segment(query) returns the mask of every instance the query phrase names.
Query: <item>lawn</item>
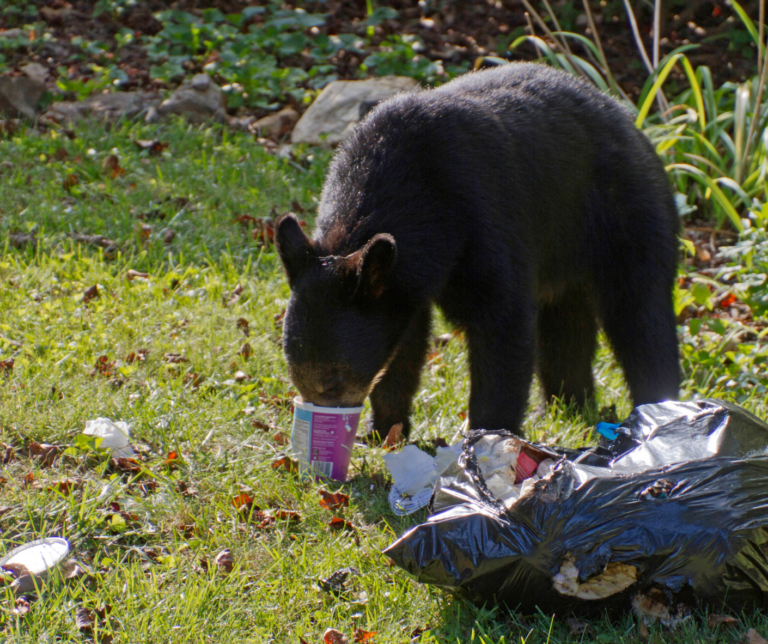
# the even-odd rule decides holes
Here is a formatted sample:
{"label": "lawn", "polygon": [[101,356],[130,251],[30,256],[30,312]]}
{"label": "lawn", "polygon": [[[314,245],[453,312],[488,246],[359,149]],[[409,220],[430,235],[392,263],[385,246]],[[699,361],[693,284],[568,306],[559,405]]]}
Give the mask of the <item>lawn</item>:
{"label": "lawn", "polygon": [[[311,227],[329,152],[299,148],[284,156],[269,153],[250,136],[219,127],[189,126],[178,119],[158,126],[126,125],[107,130],[91,122],[72,131],[23,129],[0,140],[0,227],[4,244],[0,258],[0,404],[0,554],[40,537],[61,536],[69,539],[77,567],[69,566],[22,601],[0,585],[0,642],[322,642],[326,628],[337,628],[352,641],[526,643],[639,641],[635,619],[574,624],[553,615],[511,615],[472,606],[437,589],[416,584],[380,553],[398,535],[427,516],[395,517],[386,503],[389,479],[379,447],[358,446],[349,483],[323,485],[296,477],[280,458],[289,450],[292,389],[282,355],[280,322],[289,291],[265,221],[291,209]],[[686,399],[704,394],[735,400],[766,418],[762,338],[734,320],[703,316],[682,324]],[[451,441],[464,419],[468,394],[465,346],[457,336],[431,354],[415,406],[413,439],[427,450],[439,438]],[[583,415],[556,405],[538,415],[538,392],[534,389],[524,431],[529,438],[567,447],[593,443],[592,426],[612,413],[621,419],[631,410],[621,374],[604,343],[595,366],[600,403]],[[129,422],[137,462],[110,462],[109,454],[81,435],[87,420],[101,417]],[[652,633],[658,642],[741,642],[749,626],[768,633],[768,621],[761,615],[744,615],[735,630],[710,631],[704,614],[673,634],[661,629]],[[323,508],[322,489],[349,495],[349,507]],[[320,581],[351,567],[343,588],[324,590]],[[156,140],[160,143],[141,150],[136,140]],[[438,318],[435,335],[451,330]]]}

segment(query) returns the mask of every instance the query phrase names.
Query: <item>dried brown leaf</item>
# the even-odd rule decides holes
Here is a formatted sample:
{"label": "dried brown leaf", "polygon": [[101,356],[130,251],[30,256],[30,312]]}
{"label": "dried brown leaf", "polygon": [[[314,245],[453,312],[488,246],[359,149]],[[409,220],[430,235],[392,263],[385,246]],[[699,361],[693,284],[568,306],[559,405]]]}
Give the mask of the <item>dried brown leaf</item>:
{"label": "dried brown leaf", "polygon": [[355,531],[355,526],[351,523],[343,518],[337,517],[333,517],[329,523],[329,527],[333,530],[339,531],[343,530],[350,531]]}
{"label": "dried brown leaf", "polygon": [[739,621],[735,617],[715,614],[710,614],[708,618],[708,628],[713,630],[722,627],[730,629],[734,628],[739,625]]}
{"label": "dried brown leaf", "polygon": [[222,573],[227,574],[233,570],[234,562],[230,549],[225,549],[220,552],[216,556],[214,561]]}
{"label": "dried brown leaf", "polygon": [[119,157],[115,154],[109,154],[104,160],[102,164],[102,171],[109,175],[113,179],[117,178],[125,173],[125,169],[119,166]]}
{"label": "dried brown leaf", "polygon": [[81,633],[91,633],[93,628],[93,620],[89,610],[81,606],[76,609],[76,613],[75,620],[76,626]]}
{"label": "dried brown leaf", "polygon": [[144,150],[149,152],[150,156],[157,156],[168,147],[168,143],[155,139],[150,140],[135,140],[134,143],[140,150]]}
{"label": "dried brown leaf", "polygon": [[272,469],[278,470],[277,469],[286,471],[290,473],[297,472],[299,468],[298,463],[294,460],[287,456],[283,456],[274,460],[271,464]]}
{"label": "dried brown leaf", "polygon": [[189,363],[189,359],[182,354],[174,353],[165,353],[163,357],[164,362],[172,364]]}
{"label": "dried brown leaf", "polygon": [[241,347],[237,353],[242,356],[246,360],[250,358],[253,353],[252,348],[250,344],[246,342]]}
{"label": "dried brown leaf", "polygon": [[356,643],[373,642],[374,638],[378,631],[369,632],[355,627],[354,632],[354,642]]}
{"label": "dried brown leaf", "polygon": [[62,186],[65,191],[70,192],[72,187],[73,187],[79,183],[79,176],[75,173],[71,173],[66,176],[62,183]]}
{"label": "dried brown leaf", "polygon": [[403,427],[403,423],[399,422],[391,427],[384,441],[384,447],[388,449],[393,449],[399,446],[400,443],[404,440],[402,436]]}
{"label": "dried brown leaf", "polygon": [[91,300],[100,296],[98,285],[93,285],[85,290],[83,293],[82,300],[83,303],[87,303],[91,301]]}
{"label": "dried brown leaf", "polygon": [[237,319],[236,324],[237,329],[241,331],[245,336],[249,336],[250,331],[249,322],[245,318],[241,317]]}
{"label": "dried brown leaf", "polygon": [[319,491],[320,498],[319,505],[325,509],[335,512],[342,508],[345,508],[349,506],[349,495],[340,492],[332,493],[321,488]]}
{"label": "dried brown leaf", "polygon": [[349,640],[347,636],[336,629],[328,628],[325,632],[323,636],[323,640],[324,644],[348,644]]}
{"label": "dried brown leaf", "polygon": [[26,597],[23,596],[16,598],[12,612],[15,615],[20,616],[24,616],[30,611],[31,605],[29,601]]}
{"label": "dried brown leaf", "polygon": [[146,279],[151,276],[147,273],[138,271],[133,269],[129,269],[126,273],[126,278],[128,281],[132,281],[137,278]]}
{"label": "dried brown leaf", "polygon": [[41,444],[33,441],[28,444],[29,451],[41,467],[51,467],[56,459],[62,451],[61,447],[45,443]]}
{"label": "dried brown leaf", "polygon": [[4,360],[0,360],[0,373],[2,373],[6,376],[9,376],[13,369],[15,362],[14,358],[9,358]]}

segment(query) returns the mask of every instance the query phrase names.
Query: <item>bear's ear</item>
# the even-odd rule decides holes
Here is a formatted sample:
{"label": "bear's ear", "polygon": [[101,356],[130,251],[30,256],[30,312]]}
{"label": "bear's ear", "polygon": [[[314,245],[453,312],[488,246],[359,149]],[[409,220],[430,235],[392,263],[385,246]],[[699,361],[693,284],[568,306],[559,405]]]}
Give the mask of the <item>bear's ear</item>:
{"label": "bear's ear", "polygon": [[309,239],[301,228],[299,222],[293,214],[286,214],[276,223],[275,243],[286,272],[290,286],[293,287],[298,279],[305,271],[314,255],[314,249],[313,242]]}
{"label": "bear's ear", "polygon": [[391,274],[397,259],[397,247],[394,239],[390,234],[380,233],[373,237],[360,252],[358,268],[358,279],[357,292],[379,298],[391,285]]}

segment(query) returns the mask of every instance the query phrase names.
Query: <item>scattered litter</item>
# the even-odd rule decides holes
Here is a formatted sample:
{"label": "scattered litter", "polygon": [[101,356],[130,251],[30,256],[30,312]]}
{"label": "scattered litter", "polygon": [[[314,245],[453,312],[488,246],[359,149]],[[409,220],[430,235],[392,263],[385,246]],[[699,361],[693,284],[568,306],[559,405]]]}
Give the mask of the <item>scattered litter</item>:
{"label": "scattered litter", "polygon": [[119,421],[115,422],[107,418],[96,418],[98,419],[86,421],[86,425],[83,434],[100,438],[102,439],[99,447],[112,449],[112,455],[114,459],[123,458],[131,458],[136,454],[129,443],[130,435],[130,428],[129,424],[123,421]]}
{"label": "scattered litter", "polygon": [[33,591],[39,583],[46,580],[52,570],[56,568],[68,555],[70,551],[70,545],[64,538],[52,537],[34,541],[11,550],[7,555],[0,560],[0,568],[13,573],[16,577],[9,587],[18,595]]}
{"label": "scattered litter", "polygon": [[462,449],[462,441],[446,448],[438,447],[434,458],[414,445],[407,445],[399,452],[387,453],[383,457],[394,481],[388,498],[392,511],[399,516],[409,515],[426,506],[429,502],[438,477],[445,469],[456,461]]}
{"label": "scattered litter", "polygon": [[645,621],[676,626],[688,618],[694,608],[737,613],[764,605],[768,579],[768,551],[762,547],[768,527],[768,424],[735,405],[715,400],[669,402],[638,406],[623,423],[600,426],[601,445],[573,451],[532,444],[502,430],[469,432],[457,462],[437,479],[428,519],[404,534],[384,552],[419,581],[447,588],[479,605],[499,605],[528,614],[537,608],[547,614],[602,615],[607,611],[621,615],[633,610]]}

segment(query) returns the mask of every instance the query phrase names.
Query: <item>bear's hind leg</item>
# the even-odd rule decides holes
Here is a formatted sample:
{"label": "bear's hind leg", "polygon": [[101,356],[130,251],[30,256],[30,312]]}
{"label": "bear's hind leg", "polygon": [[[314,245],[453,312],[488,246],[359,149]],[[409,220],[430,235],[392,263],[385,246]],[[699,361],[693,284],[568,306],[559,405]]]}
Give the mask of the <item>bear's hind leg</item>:
{"label": "bear's hind leg", "polygon": [[561,397],[567,402],[575,402],[582,407],[594,391],[592,363],[596,348],[597,327],[592,302],[585,288],[578,286],[571,286],[549,303],[540,304],[537,319],[538,332],[537,355],[539,376],[547,403],[554,397]]}

